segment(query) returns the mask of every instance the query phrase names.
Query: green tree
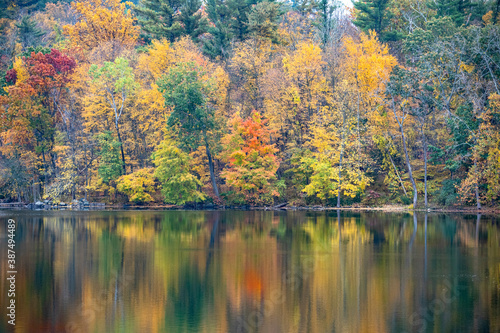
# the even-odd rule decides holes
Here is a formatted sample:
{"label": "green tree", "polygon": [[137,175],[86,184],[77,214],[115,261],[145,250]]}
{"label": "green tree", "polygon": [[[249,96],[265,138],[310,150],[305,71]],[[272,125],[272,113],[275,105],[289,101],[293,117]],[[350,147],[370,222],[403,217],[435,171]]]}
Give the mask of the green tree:
{"label": "green tree", "polygon": [[438,18],[447,16],[451,18],[454,23],[458,26],[466,24],[467,25],[477,19],[481,19],[482,15],[486,14],[486,7],[479,2],[474,2],[470,0],[436,0],[429,2],[429,7],[436,11],[436,17]]}
{"label": "green tree", "polygon": [[194,41],[198,41],[198,37],[203,33],[207,32],[208,26],[208,20],[204,17],[199,12],[201,5],[201,0],[184,0],[181,7],[181,12],[179,16],[179,20],[181,23],[183,28],[182,33],[191,37]]}
{"label": "green tree", "polygon": [[177,38],[183,35],[189,35],[192,39],[196,41],[200,35],[206,32],[208,27],[208,20],[200,14],[201,0],[143,0],[139,5],[134,7],[138,17],[138,21],[142,28],[147,34],[146,39],[160,39],[164,38],[172,42]]}
{"label": "green tree", "polygon": [[278,36],[277,32],[280,14],[280,6],[278,3],[265,1],[259,3],[254,6],[248,16],[248,28],[249,32],[258,38],[264,39],[268,39],[275,43],[279,42],[278,41]]}
{"label": "green tree", "polygon": [[189,155],[177,147],[176,143],[172,139],[167,139],[162,141],[152,156],[152,160],[156,167],[153,175],[159,180],[162,185],[162,192],[165,202],[180,205],[190,202],[197,202],[205,200],[205,195],[198,190],[202,185],[201,181],[192,174],[190,168],[190,159]]}
{"label": "green tree", "polygon": [[122,160],[123,174],[126,174],[125,157],[120,131],[120,122],[127,100],[130,96],[138,88],[133,71],[129,64],[128,60],[121,58],[116,58],[114,62],[106,62],[100,67],[94,64],[90,67],[89,74],[92,78],[93,88],[98,96],[104,98],[108,106],[113,112],[114,123],[120,147]]}
{"label": "green tree", "polygon": [[195,150],[201,145],[205,146],[208,159],[211,180],[216,197],[220,199],[215,177],[214,165],[212,157],[210,144],[217,128],[217,123],[215,117],[214,107],[207,102],[207,96],[215,87],[214,82],[210,79],[202,80],[204,74],[201,68],[192,63],[181,63],[176,66],[171,68],[163,78],[159,80],[158,85],[165,99],[165,105],[173,108],[167,122],[168,126],[173,130],[178,130],[180,140],[184,147],[191,150]]}
{"label": "green tree", "polygon": [[112,181],[117,179],[121,174],[122,166],[122,162],[120,159],[120,151],[121,143],[114,139],[110,131],[106,131],[106,132],[98,134],[97,137],[98,143],[100,148],[98,154],[100,157],[99,165],[98,169],[98,173],[104,183],[108,184]]}
{"label": "green tree", "polygon": [[144,168],[136,171],[131,174],[121,176],[117,181],[117,190],[127,195],[130,201],[136,203],[144,203],[149,202],[154,200],[148,192],[152,192],[154,189],[154,185],[155,183],[152,168]]}
{"label": "green tree", "polygon": [[134,9],[137,14],[138,22],[144,31],[149,34],[148,38],[160,39],[165,38],[172,42],[179,36],[181,35],[183,29],[179,20],[175,17],[175,13],[181,9],[181,0],[142,0],[138,6],[134,6]]}
{"label": "green tree", "polygon": [[235,38],[241,41],[245,39],[249,35],[248,20],[248,16],[253,6],[260,2],[259,0],[227,0],[227,5],[229,8],[231,15],[231,19],[230,24]]}
{"label": "green tree", "polygon": [[292,0],[291,2],[291,6],[293,10],[305,16],[307,16],[316,12],[318,8],[318,1],[316,0]]}
{"label": "green tree", "polygon": [[392,14],[389,10],[391,0],[360,0],[355,2],[354,3],[354,7],[358,12],[353,23],[366,33],[370,30],[374,30],[380,38],[381,41],[393,41],[399,39],[399,35],[395,32],[387,31],[386,29],[389,25],[392,15]]}
{"label": "green tree", "polygon": [[499,16],[500,10],[500,0],[497,0],[493,3],[491,4],[493,5],[492,16],[493,22],[497,22]]}
{"label": "green tree", "polygon": [[222,0],[207,0],[207,14],[212,26],[209,27],[208,32],[212,37],[205,40],[203,47],[203,52],[211,58],[214,59],[219,58],[228,58],[230,46],[233,34],[230,24],[231,24],[231,11],[226,2]]}
{"label": "green tree", "polygon": [[[207,12],[209,20],[213,25],[207,30],[212,37],[206,40],[203,47],[204,53],[214,59],[219,58],[227,59],[229,55],[232,40],[242,41],[249,37],[251,33],[251,26],[256,27],[256,16],[253,17],[254,23],[249,23],[249,16],[251,12],[258,12],[261,19],[262,15],[266,15],[268,19],[275,20],[271,17],[276,16],[276,10],[275,6],[264,5],[258,8],[253,7],[261,1],[258,0],[207,0]],[[269,22],[265,24],[273,26],[274,22]]]}
{"label": "green tree", "polygon": [[36,21],[31,20],[29,16],[24,16],[19,23],[16,24],[18,41],[22,46],[24,50],[31,46],[40,46],[41,42],[41,39],[45,34],[37,25]]}
{"label": "green tree", "polygon": [[318,5],[319,13],[319,18],[316,24],[317,27],[320,32],[321,39],[323,46],[326,46],[329,42],[336,23],[334,16],[335,11],[339,8],[340,4],[336,1],[324,0],[320,0]]}

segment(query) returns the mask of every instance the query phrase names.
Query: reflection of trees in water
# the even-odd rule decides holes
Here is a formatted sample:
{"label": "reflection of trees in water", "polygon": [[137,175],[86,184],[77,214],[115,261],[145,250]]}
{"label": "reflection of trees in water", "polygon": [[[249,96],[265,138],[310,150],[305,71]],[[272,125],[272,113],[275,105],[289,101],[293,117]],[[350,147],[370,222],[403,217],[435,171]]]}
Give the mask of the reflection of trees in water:
{"label": "reflection of trees in water", "polygon": [[199,331],[205,310],[205,306],[209,303],[210,295],[208,286],[206,284],[206,276],[202,276],[198,267],[191,262],[187,262],[179,268],[177,284],[169,286],[168,293],[168,299],[165,314],[165,323],[168,323],[168,332],[195,332]]}
{"label": "reflection of trees in water", "polygon": [[[426,311],[426,331],[500,331],[500,267],[498,263],[500,236],[498,221],[488,216],[417,214],[417,230],[411,214],[396,214],[333,212],[196,212],[160,212],[50,213],[42,218],[27,215],[19,220],[18,249],[20,254],[18,287],[23,289],[19,307],[30,314],[32,323],[40,323],[52,317],[52,325],[79,317],[77,310],[83,299],[87,304],[103,296],[110,299],[103,301],[91,326],[97,331],[113,330],[124,323],[134,330],[151,322],[148,331],[196,331],[223,322],[227,331],[237,327],[239,318],[248,318],[254,311],[269,311],[261,327],[261,332],[298,331],[323,332],[332,330],[373,331],[409,331],[420,328],[411,325],[409,318],[416,311]],[[450,286],[460,286],[459,296],[440,311],[429,312],[431,302],[440,299],[443,290]],[[266,302],[276,290],[283,299],[267,310]],[[294,272],[298,280],[296,287],[283,276],[287,272]],[[124,286],[120,279],[129,273],[132,281]],[[6,265],[5,258],[0,258],[0,265]],[[2,270],[0,278],[6,277]]]}

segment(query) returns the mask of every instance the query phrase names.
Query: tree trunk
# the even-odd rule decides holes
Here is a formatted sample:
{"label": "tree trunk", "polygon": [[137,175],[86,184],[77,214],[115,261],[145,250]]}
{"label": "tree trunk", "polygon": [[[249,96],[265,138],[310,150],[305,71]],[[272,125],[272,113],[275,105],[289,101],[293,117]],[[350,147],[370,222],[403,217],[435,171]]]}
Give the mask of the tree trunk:
{"label": "tree trunk", "polygon": [[[480,200],[479,193],[478,179],[476,177],[475,186],[475,192],[477,208],[478,210],[481,209],[481,204]],[[476,174],[477,176],[477,161],[475,157],[474,158],[474,171]]]}
{"label": "tree trunk", "polygon": [[[428,199],[427,180],[427,144],[425,135],[423,132],[423,141],[424,159],[424,190],[425,206],[426,210],[428,207]],[[422,133],[423,131],[423,129],[422,128]]]}
{"label": "tree trunk", "polygon": [[32,187],[33,199],[33,203],[37,202],[36,201],[36,197],[35,184],[35,177],[33,177]]}
{"label": "tree trunk", "polygon": [[45,192],[45,187],[48,181],[47,172],[48,174],[48,169],[46,160],[45,156],[45,152],[43,148],[42,150],[42,154],[43,168],[43,184],[41,188],[40,195],[41,199],[42,198]]}
{"label": "tree trunk", "polygon": [[338,187],[337,204],[337,208],[340,208],[340,204],[342,177],[342,163],[344,151],[344,144],[345,144],[344,140],[345,134],[344,136],[345,124],[345,114],[343,114],[343,124],[342,128],[341,145],[340,155],[339,162],[339,176]]}
{"label": "tree trunk", "polygon": [[[343,151],[343,147],[341,149],[339,163],[339,178],[338,187],[337,204],[337,208],[340,208],[341,187],[341,180],[342,172],[341,174],[342,168]],[[343,146],[343,142],[342,145]]]}
{"label": "tree trunk", "polygon": [[416,209],[417,205],[417,203],[418,195],[415,181],[413,177],[412,168],[410,162],[406,143],[406,139],[404,134],[404,130],[401,124],[398,126],[400,127],[400,131],[402,135],[402,139],[405,156],[405,158],[408,170],[410,179],[411,181],[414,194],[413,203],[413,209]]}
{"label": "tree trunk", "polygon": [[209,164],[210,175],[213,187],[214,193],[218,200],[221,201],[218,190],[215,177],[214,166],[208,143],[206,145],[206,153],[208,158]]}
{"label": "tree trunk", "polygon": [[[358,152],[357,153],[357,160],[358,176],[360,181],[361,179],[361,163],[362,165],[361,156],[361,147],[360,126],[360,98],[361,100],[359,89],[358,87],[357,96],[357,148]],[[344,121],[345,123],[345,118]]]}
{"label": "tree trunk", "polygon": [[123,175],[127,174],[126,173],[125,159],[124,154],[123,145],[120,134],[119,127],[117,122],[115,122],[115,126],[117,133],[118,140],[120,144],[121,153],[122,161]]}
{"label": "tree trunk", "polygon": [[88,172],[87,155],[87,146],[86,144],[84,145],[85,149],[84,153],[85,171],[85,184],[84,188],[85,194],[85,200],[87,200],[87,188],[89,184],[88,179]]}
{"label": "tree trunk", "polygon": [[396,174],[404,192],[405,196],[407,196],[407,192],[406,190],[403,182],[396,167],[391,155],[389,152],[389,157]]}

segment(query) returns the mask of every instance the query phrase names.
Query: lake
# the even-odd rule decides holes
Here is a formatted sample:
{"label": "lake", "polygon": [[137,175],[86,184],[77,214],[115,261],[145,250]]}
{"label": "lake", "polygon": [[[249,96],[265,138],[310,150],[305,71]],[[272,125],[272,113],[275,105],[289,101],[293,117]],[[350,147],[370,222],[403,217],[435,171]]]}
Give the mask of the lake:
{"label": "lake", "polygon": [[7,314],[9,284],[7,219],[15,219],[15,278],[16,332],[271,332],[500,332],[500,220],[490,216],[393,213],[330,211],[324,212],[218,211],[9,211],[0,211],[2,226],[0,234],[1,298],[0,332],[14,331]]}

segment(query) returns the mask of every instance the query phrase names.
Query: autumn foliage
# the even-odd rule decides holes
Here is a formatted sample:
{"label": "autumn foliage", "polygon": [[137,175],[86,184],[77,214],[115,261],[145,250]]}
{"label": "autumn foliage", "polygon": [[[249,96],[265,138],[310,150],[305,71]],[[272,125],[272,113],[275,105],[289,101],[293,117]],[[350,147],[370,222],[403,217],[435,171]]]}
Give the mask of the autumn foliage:
{"label": "autumn foliage", "polygon": [[113,42],[119,45],[130,46],[134,45],[139,35],[140,28],[134,24],[135,19],[127,8],[131,2],[122,2],[119,0],[92,0],[88,1],[74,2],[72,5],[75,11],[80,15],[80,19],[75,25],[64,25],[64,32],[69,38],[74,47],[81,48],[88,51],[93,49],[103,42]]}
{"label": "autumn foliage", "polygon": [[436,205],[498,205],[500,199],[498,129],[500,54],[499,10],[492,0],[479,6],[461,6],[459,1],[356,1],[351,12],[330,1],[298,3],[291,7],[276,2],[214,1],[187,1],[145,0],[137,4],[115,0],[92,0],[69,3],[18,3],[0,15],[0,167],[0,200],[35,201],[46,199],[68,201],[84,197],[95,201],[144,203],[242,205],[377,205],[393,203],[414,207]]}
{"label": "autumn foliage", "polygon": [[228,197],[235,202],[241,203],[245,202],[258,205],[269,204],[273,202],[273,197],[279,197],[282,183],[277,180],[276,172],[279,167],[279,160],[276,154],[278,150],[270,142],[272,133],[267,126],[267,122],[258,112],[254,111],[251,116],[244,120],[237,115],[231,120],[231,126],[230,133],[223,138],[223,144],[226,148],[221,155],[222,160],[228,164],[221,174],[226,181],[231,191]]}

